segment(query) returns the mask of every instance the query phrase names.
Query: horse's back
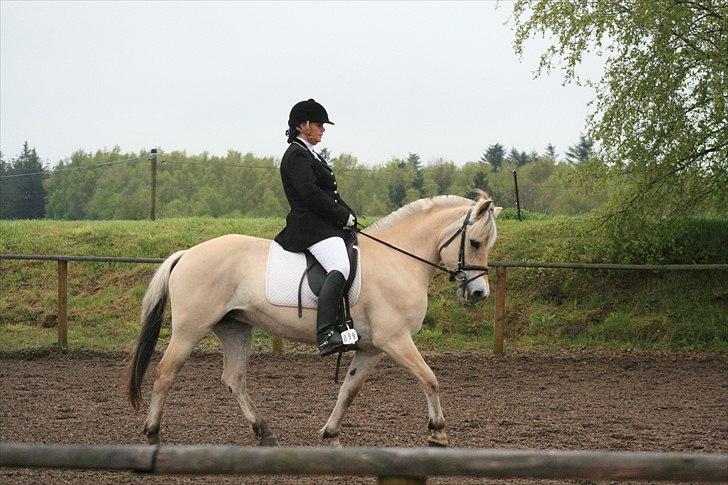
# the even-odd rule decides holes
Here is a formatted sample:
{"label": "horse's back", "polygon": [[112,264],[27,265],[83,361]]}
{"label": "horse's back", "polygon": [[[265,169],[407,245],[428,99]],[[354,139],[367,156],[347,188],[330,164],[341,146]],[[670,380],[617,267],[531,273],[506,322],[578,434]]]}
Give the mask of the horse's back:
{"label": "horse's back", "polygon": [[188,249],[180,259],[171,276],[171,285],[184,281],[199,288],[210,284],[210,289],[214,288],[219,289],[220,285],[233,287],[238,285],[242,279],[252,276],[258,279],[265,266],[271,241],[267,239],[237,234],[228,234],[202,242]]}

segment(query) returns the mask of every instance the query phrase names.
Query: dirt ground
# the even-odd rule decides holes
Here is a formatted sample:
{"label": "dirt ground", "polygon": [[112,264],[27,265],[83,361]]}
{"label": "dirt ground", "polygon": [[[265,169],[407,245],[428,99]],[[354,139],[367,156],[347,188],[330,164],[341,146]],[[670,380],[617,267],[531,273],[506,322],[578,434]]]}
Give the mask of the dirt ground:
{"label": "dirt ground", "polygon": [[[475,447],[587,449],[640,451],[728,452],[728,355],[704,354],[561,353],[511,355],[500,358],[487,354],[444,354],[424,356],[438,376],[451,447]],[[0,355],[0,440],[7,442],[102,444],[143,444],[142,427],[146,410],[135,414],[121,396],[122,355],[67,355],[58,352],[37,356]],[[312,354],[259,354],[251,358],[248,389],[283,446],[319,446],[317,431],[324,424],[334,404],[338,388],[333,382],[334,358],[322,359]],[[162,442],[168,444],[206,444],[255,445],[255,440],[238,407],[220,381],[222,355],[197,353],[187,364],[168,399],[162,423]],[[345,418],[341,436],[343,446],[426,446],[426,402],[414,379],[390,360],[384,359],[373,372]],[[375,477],[157,476],[122,473],[0,468],[0,483],[324,483],[376,483]],[[427,483],[537,483],[529,480],[502,481],[454,477],[431,478]],[[145,380],[144,395],[148,399],[151,379]]]}

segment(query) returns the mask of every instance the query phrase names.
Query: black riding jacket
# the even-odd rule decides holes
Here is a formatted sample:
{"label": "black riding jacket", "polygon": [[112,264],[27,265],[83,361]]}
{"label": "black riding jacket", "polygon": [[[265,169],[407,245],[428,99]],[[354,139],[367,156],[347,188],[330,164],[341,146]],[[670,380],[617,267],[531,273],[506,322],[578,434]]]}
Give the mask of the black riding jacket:
{"label": "black riding jacket", "polygon": [[274,238],[285,250],[300,252],[314,244],[330,237],[344,237],[345,233],[344,228],[350,215],[355,213],[342,199],[337,189],[337,185],[333,171],[322,158],[313,154],[299,141],[293,141],[289,146],[282,158],[280,170],[284,191],[290,206],[290,211],[286,218],[286,227]]}

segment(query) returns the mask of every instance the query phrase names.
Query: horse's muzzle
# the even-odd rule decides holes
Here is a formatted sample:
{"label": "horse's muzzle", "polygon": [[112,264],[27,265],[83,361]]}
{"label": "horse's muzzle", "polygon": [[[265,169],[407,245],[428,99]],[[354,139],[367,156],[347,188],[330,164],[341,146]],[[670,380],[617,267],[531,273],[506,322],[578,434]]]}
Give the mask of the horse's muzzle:
{"label": "horse's muzzle", "polygon": [[[487,299],[489,295],[489,289],[487,284],[473,285],[474,282],[465,287],[458,287],[457,294],[458,299],[463,305],[471,306],[476,304],[483,300]],[[473,288],[470,286],[476,286]]]}

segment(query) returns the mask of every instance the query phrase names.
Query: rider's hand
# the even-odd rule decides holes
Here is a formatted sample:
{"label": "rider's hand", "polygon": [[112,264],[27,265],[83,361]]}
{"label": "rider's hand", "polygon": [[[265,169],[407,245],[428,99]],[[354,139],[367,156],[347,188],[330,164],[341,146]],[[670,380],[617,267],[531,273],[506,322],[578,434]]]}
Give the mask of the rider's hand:
{"label": "rider's hand", "polygon": [[346,227],[354,227],[356,223],[356,217],[352,214],[350,214],[348,220],[346,224]]}

